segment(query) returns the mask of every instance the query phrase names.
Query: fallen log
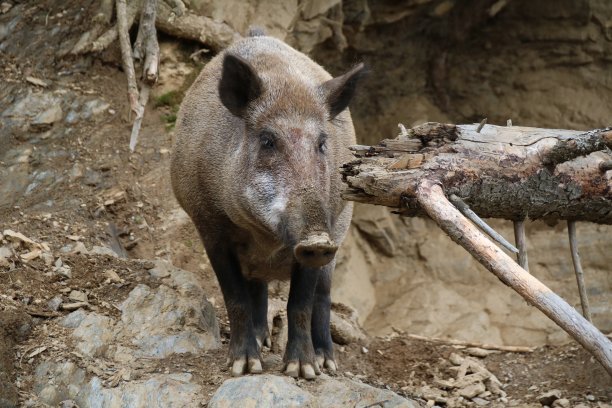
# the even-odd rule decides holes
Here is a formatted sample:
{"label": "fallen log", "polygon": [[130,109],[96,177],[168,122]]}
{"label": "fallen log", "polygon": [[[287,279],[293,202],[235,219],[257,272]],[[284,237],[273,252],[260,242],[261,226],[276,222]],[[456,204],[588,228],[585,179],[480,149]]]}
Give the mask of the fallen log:
{"label": "fallen log", "polygon": [[[341,172],[348,187],[343,194],[344,199],[397,208],[400,214],[406,216],[429,215],[454,241],[462,246],[483,265],[503,282],[544,313],[595,356],[612,377],[612,342],[571,306],[525,270],[483,234],[475,225],[492,236],[496,235],[479,217],[508,219],[520,223],[527,218],[553,222],[561,219],[612,224],[612,175],[607,164],[612,160],[612,132],[610,128],[585,132],[518,127],[502,127],[487,125],[451,125],[428,123],[407,131],[402,127],[402,134],[396,139],[384,140],[377,146],[352,146],[357,159],[343,165]],[[516,229],[520,253],[527,254],[520,226]],[[526,256],[519,261],[526,266]]]}
{"label": "fallen log", "polygon": [[480,133],[476,132],[478,125],[450,125],[435,123],[428,123],[412,129],[396,139],[385,140],[378,146],[353,146],[357,160],[344,164],[342,172],[348,187],[344,194],[345,199],[397,208],[402,215],[410,216],[424,214],[416,199],[417,187],[422,179],[435,179],[443,188],[448,197],[454,194],[463,200],[479,217],[515,220],[531,219],[589,221],[602,224],[612,224],[612,173],[606,170],[606,163],[612,159],[612,128],[584,132],[578,131],[484,125]]}

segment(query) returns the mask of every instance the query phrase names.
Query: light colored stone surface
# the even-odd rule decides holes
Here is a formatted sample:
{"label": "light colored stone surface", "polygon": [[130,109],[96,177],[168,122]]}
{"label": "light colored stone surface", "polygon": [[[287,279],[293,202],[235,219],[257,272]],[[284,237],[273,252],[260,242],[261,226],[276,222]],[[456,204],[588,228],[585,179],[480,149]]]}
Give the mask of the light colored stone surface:
{"label": "light colored stone surface", "polygon": [[193,297],[182,296],[176,291],[165,285],[161,285],[153,290],[145,285],[138,285],[131,293],[121,306],[122,314],[121,318],[124,336],[129,337],[132,344],[139,348],[138,354],[142,356],[162,358],[174,353],[195,353],[201,350],[216,348],[220,345],[218,330],[215,323],[212,328],[206,324],[214,321],[205,314],[215,313],[212,307],[203,296],[198,303]]}
{"label": "light colored stone surface", "polygon": [[368,406],[377,402],[385,401],[383,406],[388,407],[416,408],[420,406],[415,402],[404,398],[388,390],[383,390],[361,383],[344,378],[336,379],[323,374],[314,381],[301,381],[297,384],[293,378],[269,375],[250,376],[226,380],[209,401],[208,408],[224,408],[243,407],[256,408],[279,407],[318,407],[351,408]]}
{"label": "light colored stone surface", "polygon": [[190,374],[184,373],[155,374],[145,379],[121,383],[113,388],[105,386],[100,378],[95,376],[88,380],[85,370],[79,368],[72,362],[59,363],[45,362],[38,366],[35,375],[35,382],[34,389],[38,396],[40,401],[51,406],[57,406],[62,400],[73,399],[79,407],[130,408],[141,408],[190,407],[200,407],[200,387],[192,383]]}
{"label": "light colored stone surface", "polygon": [[289,377],[284,377],[272,375],[257,375],[230,379],[226,380],[219,388],[212,397],[208,404],[208,408],[231,408],[235,407],[256,408],[279,407],[310,407],[314,408],[319,406],[314,397],[296,385],[295,380]]}
{"label": "light colored stone surface", "polygon": [[378,402],[384,401],[384,408],[416,408],[421,406],[415,402],[402,397],[389,390],[384,390],[351,380],[344,378],[333,378],[323,375],[323,381],[318,380],[313,384],[307,384],[306,388],[310,390],[316,397],[320,407],[328,407],[349,408],[370,406]]}
{"label": "light colored stone surface", "polygon": [[[198,354],[221,346],[219,330],[213,307],[207,300],[194,274],[167,264],[168,274],[161,285],[154,289],[144,284],[137,285],[120,306],[121,316],[119,320],[80,308],[59,320],[59,325],[72,330],[71,335],[75,341],[76,355],[83,359],[84,365],[96,361],[86,369],[96,375],[90,378],[84,369],[78,367],[72,362],[43,362],[37,366],[34,390],[41,401],[55,407],[62,401],[72,398],[80,407],[199,407],[201,398],[200,387],[192,382],[191,374],[185,373],[145,374],[135,379],[129,375],[131,368],[139,366],[138,359],[163,359],[174,354],[191,353]],[[111,385],[108,380],[117,376],[124,380]]]}

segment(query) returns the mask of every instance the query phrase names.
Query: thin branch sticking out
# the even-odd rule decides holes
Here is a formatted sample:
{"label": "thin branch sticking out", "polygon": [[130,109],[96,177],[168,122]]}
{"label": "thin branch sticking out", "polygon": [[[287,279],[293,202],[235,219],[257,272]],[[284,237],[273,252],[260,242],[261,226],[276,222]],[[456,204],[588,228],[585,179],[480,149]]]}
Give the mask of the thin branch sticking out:
{"label": "thin branch sticking out", "polygon": [[469,219],[492,238],[500,244],[505,248],[511,252],[518,254],[519,250],[510,243],[502,236],[498,233],[476,214],[469,207],[462,199],[457,196],[453,194],[449,199],[461,213]]}
{"label": "thin branch sticking out", "polygon": [[570,244],[570,248],[575,271],[583,315],[589,322],[592,322],[591,314],[587,295],[584,280],[583,270],[581,265],[576,236],[576,222],[574,221],[568,220],[568,232]]}
{"label": "thin branch sticking out", "polygon": [[476,130],[477,133],[480,133],[481,131],[487,123],[488,118],[484,118],[480,123],[477,129]]}
{"label": "thin branch sticking out", "polygon": [[517,260],[520,266],[528,272],[529,272],[528,258],[527,249],[525,229],[525,220],[518,220],[513,223],[514,227],[515,243],[518,249]]}

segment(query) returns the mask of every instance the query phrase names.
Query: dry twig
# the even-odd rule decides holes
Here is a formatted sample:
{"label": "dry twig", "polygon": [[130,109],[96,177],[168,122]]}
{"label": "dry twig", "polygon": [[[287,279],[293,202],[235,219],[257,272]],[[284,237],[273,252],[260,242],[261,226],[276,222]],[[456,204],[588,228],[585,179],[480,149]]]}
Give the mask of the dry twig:
{"label": "dry twig", "polygon": [[571,252],[580,298],[583,315],[590,323],[592,320],[588,299],[585,286],[583,270],[581,265],[576,236],[576,222],[568,219],[568,232]]}
{"label": "dry twig", "polygon": [[521,346],[507,346],[499,345],[483,344],[474,342],[470,342],[453,339],[445,339],[433,337],[429,337],[412,334],[406,334],[406,336],[413,339],[436,343],[460,346],[471,347],[475,347],[488,350],[497,350],[507,352],[528,353],[532,352],[536,349],[535,347]]}
{"label": "dry twig", "polygon": [[129,37],[129,28],[127,17],[127,11],[126,0],[116,0],[117,18],[117,27],[121,50],[123,67],[128,83],[128,98],[131,110],[134,114],[138,115],[138,107],[139,93],[136,81],[133,59],[132,49]]}
{"label": "dry twig", "polygon": [[514,227],[515,243],[518,249],[517,260],[519,265],[529,273],[529,270],[527,248],[525,230],[525,220],[517,220],[513,222]]}
{"label": "dry twig", "polygon": [[505,248],[510,251],[514,253],[519,253],[519,250],[510,243],[502,236],[498,233],[476,214],[469,207],[462,199],[455,195],[451,195],[450,200],[461,213],[469,219],[492,238],[499,243]]}

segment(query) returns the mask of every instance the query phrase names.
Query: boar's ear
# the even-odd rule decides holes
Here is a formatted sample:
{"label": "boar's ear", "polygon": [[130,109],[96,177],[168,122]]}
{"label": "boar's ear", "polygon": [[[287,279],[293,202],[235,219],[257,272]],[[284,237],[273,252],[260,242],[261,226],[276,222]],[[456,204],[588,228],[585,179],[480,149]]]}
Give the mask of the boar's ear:
{"label": "boar's ear", "polygon": [[330,119],[334,118],[348,106],[355,92],[356,86],[361,77],[365,75],[366,71],[363,63],[360,63],[346,73],[340,76],[327,81],[320,86],[325,96],[328,109],[330,113]]}
{"label": "boar's ear", "polygon": [[239,117],[243,117],[246,112],[247,105],[261,95],[262,91],[262,85],[261,80],[249,62],[238,56],[230,54],[226,54],[223,61],[222,73],[218,88],[220,98],[224,106],[233,114]]}

